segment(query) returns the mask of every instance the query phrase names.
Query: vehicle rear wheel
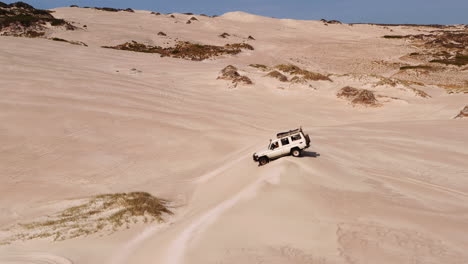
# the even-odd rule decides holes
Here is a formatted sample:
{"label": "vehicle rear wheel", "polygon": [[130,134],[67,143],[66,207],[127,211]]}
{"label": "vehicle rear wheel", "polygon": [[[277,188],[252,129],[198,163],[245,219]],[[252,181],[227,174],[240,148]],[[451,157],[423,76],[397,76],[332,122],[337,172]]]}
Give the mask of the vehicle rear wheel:
{"label": "vehicle rear wheel", "polygon": [[262,157],[260,158],[259,159],[259,165],[262,166],[268,163],[269,161],[267,157]]}
{"label": "vehicle rear wheel", "polygon": [[292,156],[297,157],[301,156],[301,150],[296,148],[291,151]]}

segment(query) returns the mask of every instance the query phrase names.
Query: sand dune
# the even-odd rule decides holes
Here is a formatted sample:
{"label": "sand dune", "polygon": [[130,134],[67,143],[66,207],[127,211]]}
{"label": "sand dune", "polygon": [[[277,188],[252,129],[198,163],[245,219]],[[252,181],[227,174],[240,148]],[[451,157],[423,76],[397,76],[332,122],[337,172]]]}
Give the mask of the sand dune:
{"label": "sand dune", "polygon": [[[427,27],[328,24],[318,21],[301,21],[269,18],[238,12],[228,13],[216,18],[186,14],[156,15],[148,11],[114,12],[80,8],[57,8],[52,15],[70,22],[77,30],[49,29],[44,39],[0,36],[0,140],[0,194],[0,241],[11,234],[13,226],[52,216],[88,197],[111,193],[145,192],[171,201],[173,213],[162,223],[133,223],[112,233],[99,232],[58,242],[49,237],[0,244],[0,263],[171,263],[467,263],[468,202],[468,124],[465,119],[453,119],[467,103],[468,95],[463,92],[467,68],[449,65],[433,72],[418,70],[400,70],[401,66],[423,63],[407,56],[423,48],[406,39],[385,39],[384,35],[412,35],[435,30]],[[132,41],[149,46],[174,47],[179,41],[218,46],[244,42],[255,47],[236,54],[220,54],[198,62],[159,54],[102,48]],[[301,125],[311,137],[311,147],[302,158],[285,157],[260,167],[251,160],[252,153],[266,146],[276,132],[294,128]],[[379,107],[367,107],[336,96],[346,86],[372,91]],[[248,77],[253,84],[217,79],[227,65],[234,66],[238,75]],[[288,78],[287,83],[265,75],[276,69]],[[275,66],[293,64],[301,69],[300,74]],[[84,47],[50,39],[54,37],[88,44]],[[305,76],[322,76],[294,82],[289,80]],[[218,36],[225,32],[229,34],[225,39]],[[192,16],[198,19],[186,24]]]}

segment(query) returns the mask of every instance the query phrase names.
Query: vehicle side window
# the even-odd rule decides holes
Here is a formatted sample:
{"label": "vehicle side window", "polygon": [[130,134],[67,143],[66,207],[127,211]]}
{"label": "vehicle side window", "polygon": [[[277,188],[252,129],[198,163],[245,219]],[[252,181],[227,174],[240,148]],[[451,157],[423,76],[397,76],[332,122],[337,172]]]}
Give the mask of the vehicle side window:
{"label": "vehicle side window", "polygon": [[280,140],[282,141],[281,142],[283,146],[286,145],[290,144],[289,143],[289,139],[288,138],[284,138]]}
{"label": "vehicle side window", "polygon": [[300,134],[295,134],[297,135],[294,135],[291,137],[292,141],[300,140],[301,138]]}
{"label": "vehicle side window", "polygon": [[270,150],[273,150],[279,147],[279,142],[277,141],[275,142],[273,142],[270,147]]}

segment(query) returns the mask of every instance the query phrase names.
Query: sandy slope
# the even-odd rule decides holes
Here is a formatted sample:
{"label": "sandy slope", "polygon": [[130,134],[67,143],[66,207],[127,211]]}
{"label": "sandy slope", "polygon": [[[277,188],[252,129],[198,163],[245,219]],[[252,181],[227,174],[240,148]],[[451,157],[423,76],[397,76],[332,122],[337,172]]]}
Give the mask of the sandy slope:
{"label": "sandy slope", "polygon": [[[422,99],[409,92],[390,87],[376,88],[389,95],[402,98],[378,108],[353,107],[334,95],[344,85],[370,85],[363,81],[337,75],[347,73],[392,76],[392,68],[375,61],[401,62],[399,58],[412,50],[400,42],[381,39],[390,29],[366,25],[325,25],[315,21],[278,20],[241,13],[230,13],[218,18],[197,17],[200,21],[187,25],[188,16],[176,14],[176,19],[152,15],[145,11],[113,13],[78,8],[60,8],[53,14],[86,26],[88,30],[53,32],[54,36],[86,42],[89,48],[46,40],[0,37],[0,94],[0,181],[0,226],[7,226],[54,212],[57,202],[102,193],[144,191],[173,200],[181,206],[167,224],[159,225],[141,225],[107,236],[94,235],[61,242],[39,240],[0,245],[0,263],[269,263],[467,263],[468,200],[468,122],[452,119],[467,102],[468,95],[449,95],[435,86],[423,87],[433,98]],[[250,34],[257,39],[250,42],[256,49],[236,56],[198,62],[99,48],[134,40],[154,45],[174,42],[175,38],[217,45],[244,41]],[[283,158],[260,168],[251,161],[251,154],[265,145],[275,132],[302,125],[312,138],[312,147],[303,158]],[[247,66],[251,63],[277,64],[290,61],[313,71],[336,74],[333,82],[314,82],[311,87],[292,86],[264,77],[264,73]],[[216,80],[219,70],[231,63],[254,80],[255,85],[229,89],[226,81]],[[415,29],[395,28],[393,33],[413,34]],[[217,36],[224,32],[234,35],[226,40]],[[159,30],[168,33],[168,38],[157,37]]]}

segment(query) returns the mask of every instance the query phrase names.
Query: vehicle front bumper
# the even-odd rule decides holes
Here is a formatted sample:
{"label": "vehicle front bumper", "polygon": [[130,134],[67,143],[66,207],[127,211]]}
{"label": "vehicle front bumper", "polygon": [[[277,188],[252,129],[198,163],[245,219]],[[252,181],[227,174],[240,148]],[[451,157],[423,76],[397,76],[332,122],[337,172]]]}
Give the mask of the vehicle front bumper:
{"label": "vehicle front bumper", "polygon": [[257,157],[256,153],[253,154],[253,159],[254,161],[258,161],[258,155]]}

